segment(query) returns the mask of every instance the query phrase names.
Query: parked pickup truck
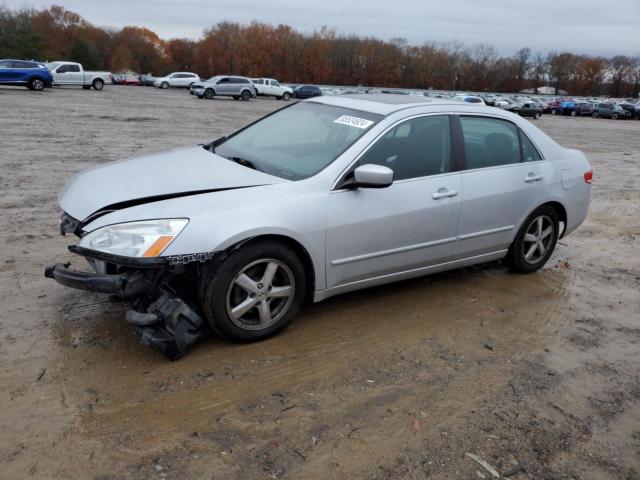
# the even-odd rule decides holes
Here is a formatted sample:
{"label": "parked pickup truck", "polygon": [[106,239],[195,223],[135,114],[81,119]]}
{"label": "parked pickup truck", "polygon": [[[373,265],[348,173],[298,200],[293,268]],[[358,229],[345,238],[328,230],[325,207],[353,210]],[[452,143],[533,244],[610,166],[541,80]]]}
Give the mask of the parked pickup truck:
{"label": "parked pickup truck", "polygon": [[54,86],[81,86],[85,89],[89,89],[92,87],[96,90],[102,90],[105,83],[112,83],[112,75],[110,72],[94,71],[85,71],[80,63],[61,61],[54,61],[45,65],[51,72],[53,76],[53,82]]}
{"label": "parked pickup truck", "polygon": [[272,96],[278,99],[288,101],[294,93],[292,88],[280,85],[278,81],[270,78],[255,78],[251,79],[257,90],[259,96]]}

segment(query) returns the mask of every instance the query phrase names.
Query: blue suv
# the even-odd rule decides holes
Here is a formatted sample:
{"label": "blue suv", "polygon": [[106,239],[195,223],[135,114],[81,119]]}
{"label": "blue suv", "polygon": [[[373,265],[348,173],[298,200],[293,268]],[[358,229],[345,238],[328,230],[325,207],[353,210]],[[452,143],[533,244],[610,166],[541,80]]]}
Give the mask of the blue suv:
{"label": "blue suv", "polygon": [[52,75],[44,65],[36,62],[19,60],[5,59],[0,61],[0,85],[4,85],[25,86],[32,90],[41,91],[46,87],[51,87],[53,83],[53,79]]}

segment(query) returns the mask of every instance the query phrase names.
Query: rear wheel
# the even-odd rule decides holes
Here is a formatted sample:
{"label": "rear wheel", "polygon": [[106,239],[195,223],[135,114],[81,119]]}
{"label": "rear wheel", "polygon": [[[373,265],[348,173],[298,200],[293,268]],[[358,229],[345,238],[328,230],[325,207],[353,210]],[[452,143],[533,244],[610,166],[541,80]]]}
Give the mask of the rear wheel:
{"label": "rear wheel", "polygon": [[572,110],[570,114],[573,117],[577,116],[577,111],[573,110]]}
{"label": "rear wheel", "polygon": [[203,96],[207,99],[213,99],[215,95],[215,91],[211,89],[206,89]]}
{"label": "rear wheel", "polygon": [[252,95],[251,94],[248,90],[244,90],[241,94],[240,97],[242,100],[243,101],[248,101],[250,100]]}
{"label": "rear wheel", "polygon": [[551,112],[552,115],[556,115],[557,114],[557,110],[556,109],[552,109]]}
{"label": "rear wheel", "polygon": [[94,79],[92,83],[92,87],[96,90],[102,90],[104,86],[104,81],[100,79]]}
{"label": "rear wheel", "polygon": [[615,120],[618,120],[620,118],[618,113],[613,113],[611,118]]}
{"label": "rear wheel", "polygon": [[542,267],[552,254],[557,242],[559,234],[559,219],[555,209],[547,205],[543,205],[532,212],[523,224],[521,228],[509,249],[507,256],[505,260],[511,270],[520,273],[531,273]]}
{"label": "rear wheel", "polygon": [[538,112],[536,112],[534,116],[535,119],[537,119],[541,118],[541,114]]}
{"label": "rear wheel", "polygon": [[284,244],[268,241],[257,241],[234,251],[217,265],[210,277],[205,279],[203,303],[203,310],[206,318],[216,332],[226,339],[243,342],[260,340],[276,333],[286,327],[300,309],[304,301],[306,288],[306,278],[302,263],[294,251]]}
{"label": "rear wheel", "polygon": [[598,118],[599,116],[599,112],[595,111],[592,113],[592,117],[594,118]]}

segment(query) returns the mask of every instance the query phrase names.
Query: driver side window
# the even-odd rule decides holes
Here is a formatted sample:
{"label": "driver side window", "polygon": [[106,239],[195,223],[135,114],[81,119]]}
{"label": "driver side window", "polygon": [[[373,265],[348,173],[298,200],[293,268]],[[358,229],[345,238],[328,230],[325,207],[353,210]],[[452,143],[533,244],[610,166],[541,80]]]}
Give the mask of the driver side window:
{"label": "driver side window", "polygon": [[451,143],[449,117],[445,115],[420,117],[409,120],[394,127],[382,136],[358,161],[358,165],[375,164],[391,168],[394,172],[394,180],[401,180],[451,172]]}

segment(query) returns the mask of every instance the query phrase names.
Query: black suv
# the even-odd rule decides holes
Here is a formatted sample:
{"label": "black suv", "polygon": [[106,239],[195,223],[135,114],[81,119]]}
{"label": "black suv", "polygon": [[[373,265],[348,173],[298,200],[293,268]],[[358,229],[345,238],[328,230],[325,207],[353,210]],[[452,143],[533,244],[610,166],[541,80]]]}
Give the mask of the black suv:
{"label": "black suv", "polygon": [[632,118],[635,119],[640,119],[640,104],[624,103],[625,104],[620,104],[621,108],[622,108],[630,113]]}

